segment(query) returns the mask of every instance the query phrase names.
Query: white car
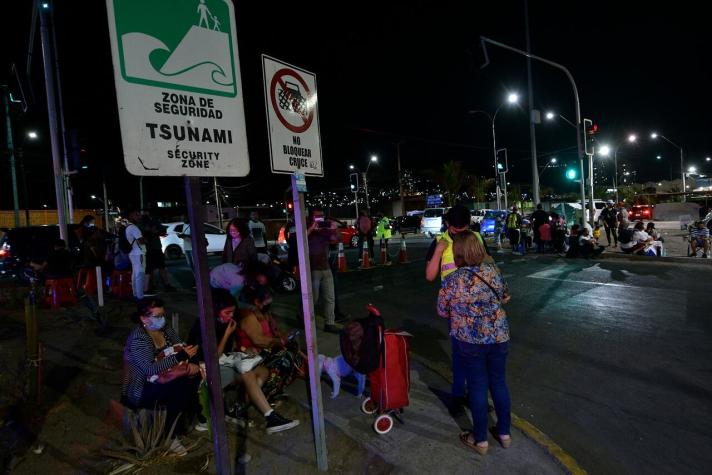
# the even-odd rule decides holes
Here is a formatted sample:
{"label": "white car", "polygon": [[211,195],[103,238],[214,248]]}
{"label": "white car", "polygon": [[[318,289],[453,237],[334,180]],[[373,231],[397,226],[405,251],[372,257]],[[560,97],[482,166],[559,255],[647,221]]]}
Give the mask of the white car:
{"label": "white car", "polygon": [[[183,239],[177,236],[180,234],[185,234],[190,235],[190,227],[188,223],[176,222],[172,223],[163,223],[167,228],[166,235],[161,237],[162,249],[167,259],[177,259],[181,257],[183,253]],[[208,223],[204,223],[205,236],[208,242],[207,253],[220,253],[223,251],[226,239],[226,235],[225,231]]]}
{"label": "white car", "polygon": [[479,210],[474,210],[471,215],[471,224],[480,223],[484,220],[485,214],[489,211],[493,211],[490,209],[483,209]]}
{"label": "white car", "polygon": [[443,224],[443,218],[448,208],[429,208],[424,210],[421,231],[422,232],[431,236],[440,234]]}

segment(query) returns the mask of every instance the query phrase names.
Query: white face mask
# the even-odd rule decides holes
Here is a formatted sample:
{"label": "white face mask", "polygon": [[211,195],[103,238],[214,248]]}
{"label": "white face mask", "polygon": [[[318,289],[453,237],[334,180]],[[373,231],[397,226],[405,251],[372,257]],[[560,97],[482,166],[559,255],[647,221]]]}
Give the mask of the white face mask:
{"label": "white face mask", "polygon": [[156,331],[161,330],[165,325],[165,317],[162,315],[154,317],[155,316],[148,317],[150,321],[144,325],[147,330]]}

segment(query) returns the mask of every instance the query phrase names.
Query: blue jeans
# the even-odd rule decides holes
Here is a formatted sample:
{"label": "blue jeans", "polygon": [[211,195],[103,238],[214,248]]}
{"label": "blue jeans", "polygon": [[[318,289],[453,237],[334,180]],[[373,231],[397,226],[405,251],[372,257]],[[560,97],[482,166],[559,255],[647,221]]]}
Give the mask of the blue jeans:
{"label": "blue jeans", "polygon": [[494,403],[497,420],[496,428],[498,435],[509,435],[511,423],[511,400],[505,377],[506,369],[506,362],[509,346],[508,342],[496,344],[472,344],[456,340],[455,345],[456,352],[466,373],[466,378],[469,391],[469,403],[473,419],[474,435],[476,442],[487,441],[488,405],[487,393],[489,388]]}
{"label": "blue jeans", "polygon": [[465,396],[466,379],[467,373],[462,363],[462,359],[459,355],[457,348],[458,340],[453,336],[451,336],[452,358],[452,366],[453,380],[451,394],[452,398],[461,398]]}

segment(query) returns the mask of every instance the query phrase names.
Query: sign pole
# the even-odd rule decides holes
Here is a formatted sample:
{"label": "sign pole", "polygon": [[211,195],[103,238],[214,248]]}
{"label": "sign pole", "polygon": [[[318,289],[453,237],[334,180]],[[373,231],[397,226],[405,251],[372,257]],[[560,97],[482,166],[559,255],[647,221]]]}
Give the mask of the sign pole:
{"label": "sign pole", "polygon": [[296,175],[292,175],[291,180],[295,222],[297,235],[297,242],[304,322],[305,335],[308,363],[311,398],[312,419],[318,471],[328,471],[328,458],[326,445],[320,377],[316,361],[318,352],[313,307],[313,301],[305,213],[304,194],[298,190]]}
{"label": "sign pole", "polygon": [[191,235],[196,282],[197,298],[202,338],[202,344],[210,401],[211,426],[214,446],[215,465],[217,474],[228,475],[232,473],[229,454],[229,448],[226,436],[222,391],[218,366],[214,316],[208,276],[207,253],[204,243],[204,222],[199,177],[184,176],[184,183]]}

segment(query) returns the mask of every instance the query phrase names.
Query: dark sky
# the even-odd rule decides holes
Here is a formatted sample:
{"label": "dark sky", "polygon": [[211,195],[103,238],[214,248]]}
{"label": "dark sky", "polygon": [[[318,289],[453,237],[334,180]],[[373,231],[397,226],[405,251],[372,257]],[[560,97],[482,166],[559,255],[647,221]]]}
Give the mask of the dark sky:
{"label": "dark sky", "polygon": [[[289,179],[283,175],[270,175],[260,54],[265,53],[316,73],[319,87],[319,109],[326,178],[310,180],[310,189],[334,190],[347,187],[347,163],[364,164],[373,153],[382,159],[370,177],[371,184],[396,184],[394,143],[399,135],[431,140],[407,140],[402,147],[403,167],[420,170],[439,167],[447,159],[462,160],[469,171],[488,175],[491,170],[491,134],[486,118],[468,116],[468,109],[495,110],[510,90],[519,91],[526,106],[526,63],[524,57],[490,47],[490,66],[481,70],[480,34],[520,48],[525,48],[524,1],[478,2],[342,2],[299,4],[292,2],[240,2],[235,5],[252,174],[244,179],[223,179],[224,186],[253,185],[233,194],[233,201],[246,205],[267,198],[279,198]],[[680,2],[659,8],[648,2],[606,2],[532,1],[530,7],[532,52],[568,66],[578,84],[583,114],[598,123],[602,141],[616,142],[632,131],[642,135],[639,146],[620,148],[619,161],[629,161],[642,178],[657,180],[669,176],[669,164],[655,165],[655,154],[678,161],[676,149],[646,139],[653,128],[684,146],[690,164],[703,165],[705,154],[712,154],[709,50],[712,46],[702,6]],[[104,1],[58,0],[54,2],[68,128],[76,128],[90,168],[75,180],[78,205],[89,205],[89,195],[101,191],[101,173],[106,174],[109,194],[121,204],[138,202],[138,178],[128,175],[123,167]],[[32,208],[54,202],[39,44],[37,40],[31,81],[38,100],[28,114],[14,117],[17,143],[28,128],[38,128],[44,139],[24,146]],[[498,145],[509,148],[510,182],[530,183],[529,134],[525,108],[503,108],[497,119]],[[9,63],[15,60],[24,72],[30,21],[30,0],[5,4],[0,33],[0,83],[7,83]],[[562,72],[534,62],[535,107],[555,110],[574,120],[572,89]],[[559,150],[560,160],[575,160],[575,130],[560,121],[537,126],[538,154]],[[147,200],[182,199],[181,180],[168,178],[146,178]],[[0,208],[12,207],[7,161],[1,165]],[[560,170],[547,170],[544,183],[565,189]],[[365,129],[388,135],[366,133]]]}

